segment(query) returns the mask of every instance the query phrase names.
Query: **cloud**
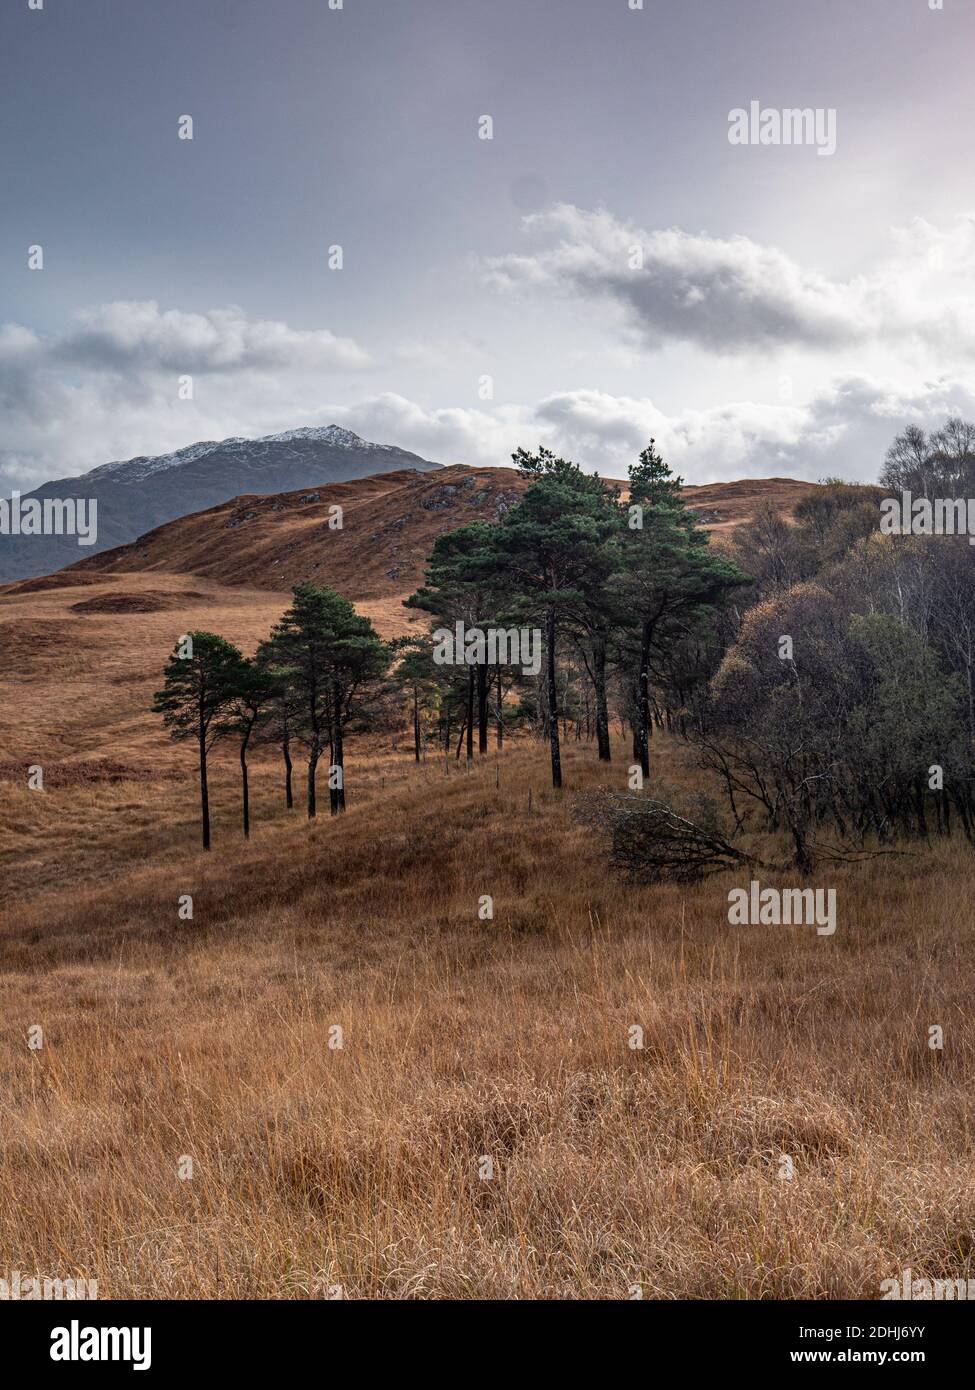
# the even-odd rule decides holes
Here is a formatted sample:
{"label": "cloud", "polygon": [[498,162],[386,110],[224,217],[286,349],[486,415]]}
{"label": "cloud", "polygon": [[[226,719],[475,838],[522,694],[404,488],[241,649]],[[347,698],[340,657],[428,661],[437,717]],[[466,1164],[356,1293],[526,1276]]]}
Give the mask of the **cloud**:
{"label": "cloud", "polygon": [[[250,319],[235,306],[199,313],[160,309],[156,301],[120,301],[85,310],[61,333],[42,336],[18,324],[0,324],[0,475],[9,487],[30,488],[49,478],[73,475],[113,459],[166,451],[197,439],[270,431],[290,425],[296,413],[321,396],[323,373],[346,374],[373,368],[373,359],[361,346],[326,329],[299,330],[282,322]],[[193,399],[181,398],[180,377],[192,377]]]}
{"label": "cloud", "polygon": [[[299,426],[341,423],[375,442],[397,444],[440,462],[506,466],[516,447],[542,444],[609,476],[620,477],[652,435],[676,469],[692,482],[786,474],[814,479],[831,474],[872,481],[894,434],[912,420],[929,429],[953,413],[975,418],[975,379],[963,372],[891,383],[865,374],[839,376],[802,403],[741,400],[669,412],[655,399],[583,389],[562,390],[534,400],[474,408],[422,404],[396,392],[355,392],[355,376],[322,373],[359,359],[328,332],[298,332],[283,324],[254,323],[235,309],[204,315],[160,312],[156,306],[108,305],[85,315],[62,334],[46,337],[15,324],[0,327],[0,478],[3,490],[28,490],[46,480],[76,474],[115,459],[168,452],[199,440],[257,436]],[[181,401],[176,390],[179,366],[194,376],[194,399]],[[909,255],[942,244],[917,227]]]}
{"label": "cloud", "polygon": [[591,462],[599,471],[619,477],[652,435],[673,467],[693,483],[783,475],[817,480],[832,474],[859,481],[875,481],[891,439],[910,422],[929,430],[953,414],[975,419],[975,383],[942,378],[905,388],[862,375],[836,379],[804,405],[780,405],[743,401],[668,415],[647,398],[618,397],[587,390],[555,394],[537,404],[535,419],[549,428],[551,445],[568,456]]}
{"label": "cloud", "polygon": [[515,449],[526,442],[526,432],[540,428],[533,408],[520,405],[500,406],[490,412],[471,408],[448,407],[428,409],[396,393],[384,393],[349,406],[329,407],[338,423],[343,423],[364,437],[380,442],[394,442],[439,462],[485,465],[508,465]]}
{"label": "cloud", "polygon": [[82,311],[71,329],[43,346],[51,359],[95,369],[138,371],[169,371],[181,374],[205,374],[232,371],[291,369],[360,369],[372,365],[369,355],[351,339],[338,337],[327,330],[296,330],[279,321],[251,320],[236,306],[200,314],[171,310],[161,311],[156,301],[118,301]]}
{"label": "cloud", "polygon": [[879,341],[913,339],[965,357],[975,354],[975,297],[972,293],[972,267],[975,256],[975,217],[961,217],[944,232],[921,219],[892,233],[892,252],[868,274],[841,281],[801,266],[782,251],[739,236],[724,239],[675,229],[644,231],[603,210],[589,211],[564,204],[523,219],[527,234],[542,245],[532,254],[495,257],[486,262],[487,280],[502,289],[535,288],[600,302],[614,310],[620,322],[654,349],[679,340],[716,353],[801,347],[818,351],[851,347]]}
{"label": "cloud", "polygon": [[875,482],[891,439],[911,421],[929,430],[955,413],[975,419],[975,383],[942,378],[905,387],[861,375],[838,378],[802,405],[741,401],[669,414],[648,397],[620,396],[584,389],[554,393],[535,403],[507,406],[494,412],[466,409],[427,409],[396,394],[385,394],[345,407],[330,408],[337,421],[379,442],[395,442],[440,462],[505,465],[516,447],[543,444],[595,471],[620,479],[652,436],[672,466],[692,483],[787,475],[815,480],[830,475]]}

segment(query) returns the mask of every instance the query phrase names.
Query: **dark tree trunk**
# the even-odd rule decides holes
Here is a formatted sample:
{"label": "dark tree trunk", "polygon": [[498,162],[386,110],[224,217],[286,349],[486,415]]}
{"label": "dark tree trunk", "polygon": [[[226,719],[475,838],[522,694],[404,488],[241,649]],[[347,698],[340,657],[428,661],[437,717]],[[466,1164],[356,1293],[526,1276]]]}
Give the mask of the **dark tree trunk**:
{"label": "dark tree trunk", "polygon": [[794,845],[794,860],[795,866],[801,873],[806,874],[810,873],[814,867],[813,859],[806,844],[805,836],[795,815],[789,814],[789,827]]}
{"label": "dark tree trunk", "polygon": [[478,747],[479,755],[485,755],[488,749],[489,704],[489,672],[486,663],[479,663],[476,669],[478,716]]}
{"label": "dark tree trunk", "polygon": [[293,809],[293,785],[292,781],[293,767],[290,751],[290,738],[286,733],[282,741],[282,751],[286,769],[285,788],[287,809]]}
{"label": "dark tree trunk", "polygon": [[309,818],[314,818],[317,814],[317,800],[316,785],[317,767],[322,750],[319,698],[317,680],[309,692],[309,722],[311,734],[307,776],[307,813]]}
{"label": "dark tree trunk", "polygon": [[606,643],[605,634],[597,633],[593,643],[593,669],[596,710],[596,732],[599,760],[610,762],[611,756],[606,678]]}
{"label": "dark tree trunk", "polygon": [[473,760],[473,739],[475,692],[475,670],[473,664],[469,668],[466,727],[467,745],[466,751],[468,763]]}
{"label": "dark tree trunk", "polygon": [[247,750],[253,724],[249,724],[242,739],[240,749],[240,760],[242,784],[242,818],[243,832],[245,839],[249,838],[250,829],[249,806],[249,790],[247,756]]}
{"label": "dark tree trunk", "polygon": [[928,837],[928,831],[925,813],[924,785],[920,778],[915,781],[915,799],[918,827],[920,834],[926,838]]}
{"label": "dark tree trunk", "polygon": [[[330,788],[330,796],[331,814],[337,814],[345,811],[344,756],[342,696],[337,684],[333,689],[333,707],[332,766],[339,771],[338,786]],[[330,775],[330,782],[335,779]]]}
{"label": "dark tree trunk", "polygon": [[649,777],[650,768],[649,763],[649,660],[652,635],[652,623],[644,622],[642,631],[637,706],[637,750],[644,778]]}
{"label": "dark tree trunk", "polygon": [[556,672],[556,609],[550,604],[546,617],[547,655],[547,694],[549,737],[550,743],[553,787],[561,788],[562,780],[558,719]]}
{"label": "dark tree trunk", "polygon": [[497,693],[497,701],[496,718],[497,722],[496,737],[496,742],[498,749],[502,749],[504,738],[503,705],[503,693],[502,672],[500,664],[496,667]]}
{"label": "dark tree trunk", "polygon": [[421,749],[420,726],[418,703],[418,689],[414,683],[413,690],[413,723],[415,763],[421,762]]}
{"label": "dark tree trunk", "polygon": [[316,794],[316,778],[317,766],[320,755],[320,749],[316,740],[313,744],[309,755],[307,779],[307,813],[309,818],[313,818],[317,815]]}
{"label": "dark tree trunk", "polygon": [[202,833],[203,850],[210,851],[210,823],[207,768],[206,731],[201,717],[199,733],[199,755]]}

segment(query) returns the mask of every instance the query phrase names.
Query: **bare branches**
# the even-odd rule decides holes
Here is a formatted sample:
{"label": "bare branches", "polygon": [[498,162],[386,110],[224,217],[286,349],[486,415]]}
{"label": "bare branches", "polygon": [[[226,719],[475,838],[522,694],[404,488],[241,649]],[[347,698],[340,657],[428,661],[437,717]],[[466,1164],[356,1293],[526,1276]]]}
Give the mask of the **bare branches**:
{"label": "bare branches", "polygon": [[586,818],[610,834],[612,864],[637,881],[689,881],[730,868],[746,865],[772,870],[784,867],[769,863],[732,845],[719,831],[699,824],[680,814],[665,802],[638,795],[605,793],[587,808]]}

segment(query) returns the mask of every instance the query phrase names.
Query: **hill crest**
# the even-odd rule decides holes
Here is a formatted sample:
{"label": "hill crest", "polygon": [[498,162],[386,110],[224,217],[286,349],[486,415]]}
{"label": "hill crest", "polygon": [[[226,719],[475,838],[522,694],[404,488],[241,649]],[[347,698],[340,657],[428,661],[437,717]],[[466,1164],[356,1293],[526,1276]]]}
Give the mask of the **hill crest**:
{"label": "hill crest", "polygon": [[[438,534],[476,521],[497,522],[523,493],[529,481],[510,468],[451,465],[430,472],[408,469],[270,495],[247,493],[158,527],[125,546],[83,559],[64,572],[69,576],[159,572],[199,576],[219,584],[287,591],[302,579],[328,584],[355,601],[405,596],[420,584],[427,559]],[[760,479],[685,488],[687,502],[708,529],[719,535],[750,519],[762,505],[770,504],[786,516],[816,485],[790,479]],[[342,529],[329,525],[335,506],[342,507]],[[613,480],[626,496],[626,484],[618,480]]]}

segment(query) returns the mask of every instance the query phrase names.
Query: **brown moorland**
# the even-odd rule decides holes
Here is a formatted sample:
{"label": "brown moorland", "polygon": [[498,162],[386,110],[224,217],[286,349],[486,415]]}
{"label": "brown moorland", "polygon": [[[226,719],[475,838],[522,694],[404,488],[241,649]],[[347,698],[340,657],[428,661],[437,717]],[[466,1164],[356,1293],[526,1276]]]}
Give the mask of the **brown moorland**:
{"label": "brown moorland", "polygon": [[[311,823],[282,809],[278,764],[264,759],[255,770],[255,836],[246,846],[237,835],[237,785],[230,760],[217,760],[215,852],[197,851],[192,777],[49,787],[4,786],[4,819],[21,833],[0,940],[0,1255],[10,1268],[98,1279],[100,1296],[205,1297],[372,1296],[376,1297],[627,1297],[638,1284],[646,1297],[871,1297],[904,1267],[939,1278],[972,1277],[975,1032],[965,969],[973,948],[972,857],[956,849],[835,870],[840,928],[829,939],[808,928],[728,927],[728,874],[697,887],[633,887],[608,875],[602,848],[572,815],[599,786],[620,785],[625,759],[601,769],[588,748],[569,742],[564,795],[546,789],[545,753],[525,742],[469,772],[433,760],[417,768],[403,750],[352,747],[347,816]],[[694,778],[679,742],[657,737],[653,763],[669,781]],[[942,1053],[926,1046],[931,1023],[946,1029]],[[480,895],[493,896],[494,920],[478,920]],[[193,921],[178,919],[181,894],[193,895]],[[28,1050],[31,1025],[43,1028],[44,1048]],[[643,1029],[642,1049],[630,1048],[633,1024]]]}

